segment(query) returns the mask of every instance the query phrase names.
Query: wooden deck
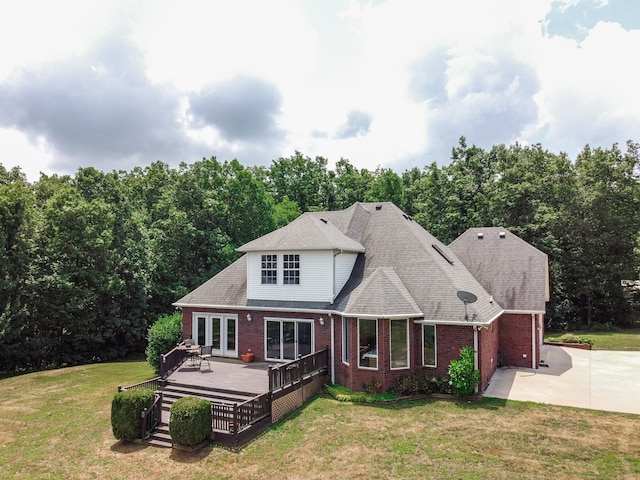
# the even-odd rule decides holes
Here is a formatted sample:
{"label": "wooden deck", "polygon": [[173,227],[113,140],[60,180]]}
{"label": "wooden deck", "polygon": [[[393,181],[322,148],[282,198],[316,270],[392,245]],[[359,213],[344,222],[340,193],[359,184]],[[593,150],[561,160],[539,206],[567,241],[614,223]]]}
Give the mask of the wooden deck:
{"label": "wooden deck", "polygon": [[208,357],[208,363],[204,360],[200,366],[191,365],[189,361],[185,361],[180,367],[169,376],[166,380],[180,384],[201,386],[209,388],[251,393],[258,395],[269,391],[268,363],[260,362],[245,363],[240,360],[217,357]]}

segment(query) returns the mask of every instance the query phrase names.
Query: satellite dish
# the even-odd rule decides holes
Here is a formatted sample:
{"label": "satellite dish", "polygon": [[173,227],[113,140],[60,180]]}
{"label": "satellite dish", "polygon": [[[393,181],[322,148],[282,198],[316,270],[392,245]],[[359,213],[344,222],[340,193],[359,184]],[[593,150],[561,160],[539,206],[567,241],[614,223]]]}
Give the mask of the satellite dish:
{"label": "satellite dish", "polygon": [[467,310],[467,304],[473,303],[477,301],[477,297],[473,293],[465,291],[458,291],[457,294],[458,298],[464,303],[465,313],[465,320],[467,321],[469,320]]}
{"label": "satellite dish", "polygon": [[473,303],[477,301],[477,296],[470,292],[464,291],[458,291],[457,294],[458,298],[466,304],[469,303]]}

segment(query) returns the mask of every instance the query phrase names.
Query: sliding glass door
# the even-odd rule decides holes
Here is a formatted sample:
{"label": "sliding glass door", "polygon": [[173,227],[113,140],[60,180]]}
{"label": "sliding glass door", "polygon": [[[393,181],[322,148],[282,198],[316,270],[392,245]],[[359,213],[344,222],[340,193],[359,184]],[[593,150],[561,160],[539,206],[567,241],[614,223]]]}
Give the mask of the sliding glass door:
{"label": "sliding glass door", "polygon": [[302,356],[313,352],[313,320],[267,319],[266,324],[265,346],[266,358],[270,360],[292,360]]}

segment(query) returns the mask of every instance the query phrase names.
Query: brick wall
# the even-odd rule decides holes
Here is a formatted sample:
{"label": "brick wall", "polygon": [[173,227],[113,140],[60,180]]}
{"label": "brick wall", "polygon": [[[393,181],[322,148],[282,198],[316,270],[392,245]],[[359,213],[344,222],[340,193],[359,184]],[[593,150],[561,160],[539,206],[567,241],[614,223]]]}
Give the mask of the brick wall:
{"label": "brick wall", "polygon": [[[327,315],[266,311],[257,311],[240,309],[236,310],[225,309],[189,308],[184,307],[183,312],[183,339],[190,338],[192,334],[192,325],[193,313],[206,313],[233,314],[238,316],[238,354],[250,351],[255,355],[255,361],[265,361],[264,335],[265,327],[264,317],[300,319],[313,319],[315,349],[320,350],[330,345],[330,320]],[[319,322],[320,317],[323,317],[324,325]],[[247,320],[247,315],[251,315],[251,321]]]}
{"label": "brick wall", "polygon": [[498,365],[499,335],[499,321],[494,321],[488,327],[483,327],[479,330],[478,349],[479,366],[480,374],[480,380],[479,391],[483,392],[487,387],[492,376]]}
{"label": "brick wall", "polygon": [[[499,348],[504,366],[524,367],[528,368],[532,367],[532,314],[514,314],[504,313],[499,320]],[[536,368],[538,367],[539,359],[539,331],[537,327],[538,321],[536,317],[536,327],[535,331],[536,339]]]}
{"label": "brick wall", "polygon": [[[363,385],[375,380],[381,384],[381,391],[386,391],[403,375],[413,372],[416,367],[422,366],[422,326],[409,320],[409,361],[409,368],[390,370],[390,319],[378,319],[378,368],[375,370],[358,367],[358,322],[356,318],[348,318],[349,338],[349,354],[348,365],[342,362],[342,317],[334,316],[336,352],[334,357],[330,351],[330,359],[334,358],[336,382],[355,391],[363,391]],[[255,355],[256,361],[265,361],[264,341],[265,317],[300,319],[313,319],[315,348],[319,350],[328,346],[331,350],[331,320],[327,315],[265,311],[204,309],[200,308],[183,308],[183,338],[190,338],[192,334],[192,320],[194,312],[203,313],[236,314],[238,318],[238,352],[243,353],[251,350]],[[436,332],[437,366],[432,369],[437,374],[447,374],[450,361],[459,358],[460,349],[464,346],[473,347],[473,328],[469,326],[437,325]],[[492,329],[484,329],[479,332],[479,351],[481,378],[481,390],[485,389],[497,365],[498,338],[502,341],[498,322]],[[247,321],[247,314],[251,314],[251,321]],[[324,326],[318,321],[323,318]],[[529,335],[529,350],[531,345]]]}

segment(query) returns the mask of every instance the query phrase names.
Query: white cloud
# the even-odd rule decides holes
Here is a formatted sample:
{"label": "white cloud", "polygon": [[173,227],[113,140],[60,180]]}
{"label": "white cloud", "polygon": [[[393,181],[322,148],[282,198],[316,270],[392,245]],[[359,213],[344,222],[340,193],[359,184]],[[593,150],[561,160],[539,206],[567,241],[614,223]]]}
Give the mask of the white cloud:
{"label": "white cloud", "polygon": [[[227,2],[160,0],[98,2],[70,1],[30,1],[13,3],[0,18],[0,91],[0,121],[3,156],[23,165],[37,163],[37,170],[71,173],[81,164],[106,169],[144,165],[156,160],[192,162],[204,156],[236,157],[245,164],[269,164],[272,159],[299,151],[307,155],[328,157],[331,163],[344,156],[360,168],[422,166],[435,160],[443,164],[460,136],[484,148],[504,142],[542,143],[544,148],[576,154],[586,143],[605,146],[633,138],[640,132],[638,78],[633,59],[640,46],[640,31],[630,19],[639,14],[639,6],[614,3],[494,0],[457,0],[437,3],[418,0],[296,2],[292,0]],[[242,89],[232,88],[239,77],[253,80]],[[589,15],[587,24],[580,19],[585,12]]]}

